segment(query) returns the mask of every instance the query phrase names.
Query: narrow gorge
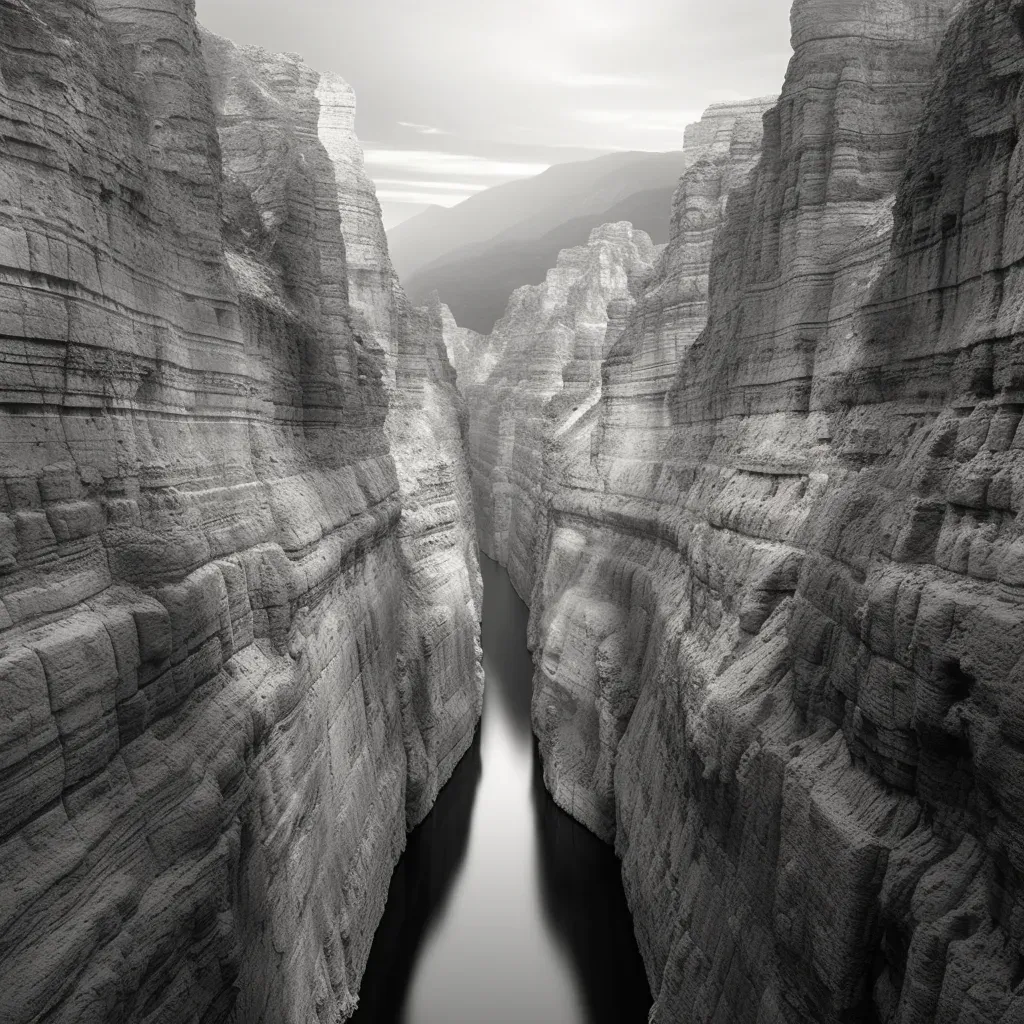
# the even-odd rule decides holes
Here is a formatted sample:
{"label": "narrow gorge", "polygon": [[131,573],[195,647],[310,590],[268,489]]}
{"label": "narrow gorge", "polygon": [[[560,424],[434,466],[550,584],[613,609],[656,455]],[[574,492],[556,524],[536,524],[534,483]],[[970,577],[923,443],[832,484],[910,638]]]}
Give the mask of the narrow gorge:
{"label": "narrow gorge", "polygon": [[281,1024],[447,1020],[616,1021],[690,1024],[1024,1024],[1024,346],[1024,0],[793,0],[791,60],[779,96],[717,103],[686,131],[667,244],[618,219],[562,253],[542,284],[518,288],[489,336],[459,326],[441,296],[415,307],[393,271],[378,198],[355,132],[355,93],[337,74],[202,30],[191,0],[0,0],[0,1024],[103,1022]]}

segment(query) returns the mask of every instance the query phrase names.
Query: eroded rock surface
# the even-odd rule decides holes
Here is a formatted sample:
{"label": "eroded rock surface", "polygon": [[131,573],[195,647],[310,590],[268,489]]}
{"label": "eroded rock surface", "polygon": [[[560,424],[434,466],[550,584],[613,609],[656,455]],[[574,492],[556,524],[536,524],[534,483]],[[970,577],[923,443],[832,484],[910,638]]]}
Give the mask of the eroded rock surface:
{"label": "eroded rock surface", "polygon": [[430,310],[441,324],[444,341],[450,363],[455,368],[460,388],[480,383],[488,378],[501,355],[506,338],[500,334],[482,335],[470,329],[460,327],[448,307],[435,292],[431,298]]}
{"label": "eroded rock surface", "polygon": [[406,579],[402,690],[403,720],[409,770],[406,797],[410,827],[422,820],[469,745],[482,709],[483,675],[480,636],[482,593],[465,437],[467,413],[446,348],[455,321],[444,307],[412,308],[390,263],[380,208],[354,131],[355,105],[352,89],[336,75],[323,75],[316,90],[319,105],[318,135],[334,166],[342,231],[346,245],[348,290],[354,330],[359,343],[382,351],[390,401],[384,433],[396,465],[403,509],[399,527],[400,548]]}
{"label": "eroded rock surface", "polygon": [[586,430],[580,423],[592,409],[600,393],[600,365],[618,335],[624,317],[651,272],[658,252],[648,236],[625,222],[601,226],[592,232],[588,245],[564,250],[543,284],[517,289],[488,343],[501,353],[491,373],[479,384],[464,387],[471,416],[470,458],[481,550],[508,567],[513,584],[521,595],[529,595],[533,586],[537,548],[546,530],[545,484],[559,472],[551,458],[561,466],[571,455],[562,443],[553,448],[551,442],[570,433],[579,448],[586,444]]}
{"label": "eroded rock surface", "polygon": [[[660,264],[680,267],[639,300],[604,366],[589,466],[548,486],[531,603],[537,673],[533,712],[549,786],[561,804],[616,844],[660,1022],[1006,1022],[1022,1020],[1022,750],[1019,668],[1024,641],[1018,493],[1020,489],[1022,173],[1018,134],[1024,73],[1024,8],[1013,0],[832,2],[797,0],[793,8],[794,54],[780,102],[764,119],[763,152],[749,183],[737,182],[713,247],[707,326],[696,338],[694,306],[663,299],[686,275],[685,233],[677,232]],[[501,525],[482,519],[500,553]]]}
{"label": "eroded rock surface", "polygon": [[[617,744],[631,712],[634,697],[609,693],[601,675],[626,654],[616,639],[634,613],[590,591],[588,584],[565,586],[572,567],[593,536],[556,529],[549,540],[549,509],[558,522],[567,503],[588,503],[587,523],[614,515],[615,489],[647,496],[650,480],[673,443],[667,399],[681,357],[706,324],[709,265],[713,240],[724,219],[728,195],[749,175],[759,157],[763,114],[774,102],[767,99],[713,106],[686,134],[683,175],[673,203],[671,241],[660,254],[643,244],[639,260],[628,250],[629,263],[609,241],[637,236],[627,225],[609,225],[595,233],[587,250],[569,250],[559,263],[571,268],[591,266],[577,285],[557,291],[558,273],[551,275],[547,292],[526,288],[514,295],[497,337],[504,353],[494,372],[477,387],[466,387],[472,412],[471,452],[482,548],[507,565],[520,594],[535,597],[532,642],[544,642],[544,672],[538,675],[537,706],[543,708],[552,694],[581,713],[549,718],[552,724],[538,733],[547,756],[547,783],[559,802],[606,840],[613,837],[612,774]],[[599,267],[610,251],[625,268],[611,286],[600,284]],[[637,605],[633,657],[641,657],[647,639],[645,612]],[[570,331],[569,340],[559,347],[557,339]]]}
{"label": "eroded rock surface", "polygon": [[188,0],[154,0],[143,8],[116,0],[4,0],[0,5],[0,363],[0,865],[0,983],[5,1021],[333,1021],[349,1014],[406,828],[420,818],[472,735],[480,704],[477,633],[479,584],[458,407],[440,325],[400,301],[386,259],[372,195],[332,149],[351,124],[351,93],[298,61],[200,37]]}

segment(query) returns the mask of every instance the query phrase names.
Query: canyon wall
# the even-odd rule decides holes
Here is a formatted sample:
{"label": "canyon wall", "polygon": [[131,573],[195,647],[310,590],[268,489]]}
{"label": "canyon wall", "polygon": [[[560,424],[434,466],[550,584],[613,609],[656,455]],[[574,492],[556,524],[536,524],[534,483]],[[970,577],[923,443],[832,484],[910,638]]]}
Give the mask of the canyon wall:
{"label": "canyon wall", "polygon": [[449,360],[456,371],[460,389],[472,384],[477,384],[487,379],[493,370],[502,352],[506,338],[499,334],[483,335],[470,329],[460,327],[448,306],[442,302],[436,290],[431,297],[430,310],[442,325],[442,332]]}
{"label": "canyon wall", "polygon": [[554,463],[565,464],[587,441],[586,419],[600,393],[600,366],[623,320],[653,268],[657,250],[647,235],[623,221],[594,229],[587,245],[564,250],[543,284],[518,288],[487,344],[476,347],[483,361],[489,347],[501,352],[486,380],[464,385],[471,421],[470,462],[481,550],[507,567],[519,595],[529,595],[534,579],[536,551],[546,529],[545,488],[555,473]]}
{"label": "canyon wall", "polygon": [[355,131],[355,100],[352,88],[335,75],[321,75],[316,92],[319,107],[318,136],[334,166],[342,232],[346,246],[350,311],[358,342],[383,352],[390,404],[384,432],[396,465],[402,508],[398,538],[406,582],[402,664],[402,709],[409,769],[407,803],[410,828],[421,821],[470,744],[482,709],[483,675],[480,630],[482,598],[474,514],[467,459],[468,415],[447,350],[455,323],[448,310],[436,301],[428,308],[412,308],[391,265],[380,209]]}
{"label": "canyon wall", "polygon": [[[763,115],[775,101],[768,99],[715,105],[685,133],[684,173],[673,201],[671,242],[659,253],[625,223],[595,230],[588,247],[565,252],[544,286],[517,291],[489,343],[504,352],[493,371],[476,386],[464,386],[471,410],[471,457],[481,549],[508,566],[515,586],[528,599],[534,594],[531,644],[542,645],[549,675],[566,650],[557,691],[572,702],[582,700],[593,712],[599,687],[597,647],[622,624],[623,610],[572,585],[553,597],[545,589],[546,567],[562,587],[561,548],[596,544],[596,538],[549,529],[569,503],[589,505],[588,517],[615,515],[615,487],[644,488],[672,441],[665,401],[682,353],[692,344],[707,320],[708,275],[713,240],[725,217],[727,197],[751,173],[760,152]],[[612,779],[615,749],[633,704],[614,711],[605,696],[602,720],[585,733],[577,720],[539,730],[549,786],[559,803],[604,838],[613,838]],[[487,362],[487,347],[477,345],[474,367]],[[641,628],[634,648],[642,652],[646,635]],[[637,237],[643,247],[634,255],[631,241]]]}
{"label": "canyon wall", "polygon": [[537,495],[525,496],[513,442],[485,418],[471,421],[474,484],[486,454],[493,494],[540,511],[534,551],[515,555],[505,520],[483,505],[479,528],[531,597],[531,639],[537,665],[533,713],[549,787],[561,805],[615,844],[660,1022],[984,1022],[1021,1020],[1024,730],[1018,691],[1024,633],[1019,513],[1022,466],[1021,254],[1024,181],[1019,144],[1024,56],[1024,6],[1018,1],[796,0],[792,16],[794,54],[779,103],[765,115],[762,152],[748,181],[737,178],[715,238],[706,298],[687,282],[686,224],[706,223],[703,200],[679,207],[701,166],[690,166],[677,201],[673,236],[647,296],[638,298],[603,366],[587,464],[549,474]]}
{"label": "canyon wall", "polygon": [[478,632],[480,587],[462,439],[464,421],[437,316],[409,308],[390,270],[373,192],[360,175],[350,90],[298,61],[200,36],[190,0],[155,0],[144,8],[119,0],[0,1],[0,363],[0,865],[0,974],[4,1021],[332,1021],[348,1016],[406,830],[419,820],[472,737],[481,702]]}

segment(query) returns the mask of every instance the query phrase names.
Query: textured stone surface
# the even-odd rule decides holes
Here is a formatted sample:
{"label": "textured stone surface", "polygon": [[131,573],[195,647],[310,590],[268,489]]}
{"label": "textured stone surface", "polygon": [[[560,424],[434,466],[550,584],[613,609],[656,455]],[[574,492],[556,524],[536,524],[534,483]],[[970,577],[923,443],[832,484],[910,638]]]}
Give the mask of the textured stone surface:
{"label": "textured stone surface", "polygon": [[485,381],[465,387],[472,423],[470,455],[481,550],[508,568],[519,595],[531,594],[537,549],[546,529],[545,487],[586,444],[589,433],[584,421],[600,396],[600,366],[621,328],[622,318],[650,273],[657,253],[648,236],[623,221],[594,229],[587,246],[564,250],[543,285],[522,287],[515,292],[489,343],[502,353]]}
{"label": "textured stone surface", "polygon": [[[392,289],[371,200],[331,149],[351,94],[297,61],[205,38],[205,53],[188,0],[153,0],[143,8],[116,0],[0,1],[0,479],[0,981],[5,1021],[333,1021],[349,1013],[406,828],[420,817],[472,734],[480,699],[476,636],[479,587],[457,408],[440,325],[399,303],[375,305],[374,289]],[[392,426],[398,408],[431,438]],[[366,324],[377,308],[393,318],[384,332]]]}
{"label": "textured stone surface", "polygon": [[708,310],[708,279],[713,242],[725,218],[728,198],[733,190],[744,183],[760,157],[763,115],[776,101],[772,98],[714,105],[686,130],[683,154],[686,167],[672,204],[670,241],[657,264],[655,274],[605,363],[599,438],[595,450],[604,476],[615,471],[614,460],[621,453],[628,468],[664,457],[665,445],[671,443],[670,425],[664,399],[674,379],[679,361],[706,325]]}
{"label": "textured stone surface", "polygon": [[[830,2],[797,0],[793,12],[795,52],[779,104],[765,117],[763,154],[749,183],[734,190],[713,250],[708,326],[694,341],[691,309],[641,299],[605,367],[589,473],[552,483],[531,602],[537,674],[533,712],[550,786],[559,802],[615,843],[661,1022],[1006,1022],[1022,1020],[1022,781],[1019,667],[1024,641],[1018,513],[1021,388],[1021,165],[1018,137],[1024,64],[1024,8],[1015,0]],[[685,259],[678,234],[662,261]]]}
{"label": "textured stone surface", "polygon": [[445,346],[455,322],[444,307],[412,308],[390,263],[380,208],[354,131],[355,105],[351,88],[337,76],[322,75],[316,91],[319,104],[318,136],[334,165],[342,232],[346,245],[349,304],[357,343],[383,352],[389,401],[385,435],[396,466],[403,509],[398,531],[406,584],[401,683],[404,730],[409,769],[406,799],[410,826],[420,822],[471,742],[482,707],[483,676],[480,631],[482,592],[465,438],[467,414]]}
{"label": "textured stone surface", "polygon": [[442,326],[443,337],[450,363],[455,368],[460,389],[486,380],[493,370],[503,350],[505,338],[500,334],[482,335],[470,329],[459,326],[447,305],[443,303],[435,291],[431,298],[430,307],[432,315],[436,317]]}
{"label": "textured stone surface", "polygon": [[[568,727],[541,730],[542,749],[549,752],[547,781],[559,802],[606,839],[613,837],[612,773],[616,748],[633,703],[605,694],[600,711],[594,710],[607,657],[622,655],[614,638],[599,652],[606,639],[625,629],[631,612],[588,592],[588,583],[549,593],[547,583],[537,592],[538,575],[562,582],[588,541],[584,533],[558,531],[546,542],[549,507],[557,514],[567,495],[578,492],[591,503],[594,518],[605,514],[603,493],[615,487],[634,488],[645,498],[651,471],[671,445],[672,431],[665,400],[681,357],[706,323],[708,274],[713,239],[724,218],[727,196],[754,169],[760,150],[762,116],[773,100],[714,105],[685,135],[684,162],[687,167],[673,202],[671,241],[659,257],[644,245],[639,263],[627,248],[628,263],[611,242],[630,237],[627,225],[610,225],[594,234],[587,254],[593,265],[577,285],[557,291],[558,275],[551,275],[547,294],[527,289],[514,297],[500,330],[473,351],[499,343],[505,352],[490,378],[467,390],[472,411],[471,450],[482,549],[507,562],[521,595],[535,594],[534,643],[544,634],[546,672],[553,677],[552,693],[574,706],[581,702],[593,719],[585,731],[574,715]],[[627,270],[611,287],[599,284],[597,257],[611,253]],[[586,266],[579,249],[562,255],[566,267]],[[641,654],[647,636],[641,624],[634,656]],[[546,705],[549,689],[540,682],[537,704]],[[570,329],[569,342],[551,342]]]}

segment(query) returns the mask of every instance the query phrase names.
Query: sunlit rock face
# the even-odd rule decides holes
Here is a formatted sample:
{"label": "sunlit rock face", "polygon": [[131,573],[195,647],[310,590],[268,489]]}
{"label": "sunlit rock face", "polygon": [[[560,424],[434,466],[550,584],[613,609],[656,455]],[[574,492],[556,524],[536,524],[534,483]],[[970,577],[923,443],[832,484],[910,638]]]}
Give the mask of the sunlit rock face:
{"label": "sunlit rock face", "polygon": [[507,567],[519,594],[529,598],[534,582],[537,550],[547,529],[545,489],[568,459],[586,449],[593,420],[590,415],[600,394],[600,366],[621,330],[623,318],[651,273],[658,252],[647,234],[623,222],[595,228],[587,245],[564,250],[543,284],[517,289],[489,342],[502,352],[488,377],[479,384],[464,386],[471,418],[470,457],[481,550]]}
{"label": "sunlit rock face", "polygon": [[[594,233],[588,248],[565,252],[544,287],[517,292],[489,344],[499,340],[503,353],[489,378],[470,388],[472,460],[482,547],[507,563],[520,593],[535,596],[532,641],[542,649],[535,696],[536,722],[546,762],[546,781],[558,801],[605,839],[614,837],[613,774],[616,747],[636,701],[635,681],[648,637],[649,616],[641,600],[621,602],[617,588],[629,583],[596,556],[602,545],[594,526],[615,517],[627,494],[648,499],[652,479],[672,442],[671,424],[665,401],[681,357],[706,323],[708,274],[713,239],[724,218],[728,194],[746,179],[759,157],[763,115],[773,100],[715,105],[687,131],[684,158],[687,167],[673,203],[671,244],[660,253],[645,244],[633,255],[636,233],[626,225],[608,225]],[[607,275],[609,256],[616,261],[617,278]],[[570,526],[560,526],[570,509],[577,511]],[[572,287],[562,284],[568,270]]]}
{"label": "sunlit rock face", "polygon": [[[466,469],[460,460],[460,418],[439,327],[425,314],[399,308],[390,348],[371,336],[350,292],[364,264],[349,268],[347,206],[367,208],[321,141],[320,78],[298,61],[199,37],[188,0],[154,0],[142,8],[112,0],[14,0],[1,6],[0,331],[0,857],[0,981],[5,1021],[334,1021],[349,1014],[406,827],[419,819],[472,733],[479,704],[475,612],[479,593]],[[390,420],[397,406],[435,438],[428,458]]]}
{"label": "sunlit rock face", "polygon": [[500,334],[482,335],[470,329],[459,327],[448,306],[442,302],[435,291],[430,306],[431,313],[441,323],[444,341],[450,363],[455,368],[460,389],[486,380],[493,370],[502,352],[506,338]]}
{"label": "sunlit rock face", "polygon": [[[683,356],[706,325],[708,313],[708,279],[713,242],[724,221],[729,194],[744,183],[760,157],[763,116],[777,100],[770,98],[711,106],[699,122],[686,128],[684,158],[687,167],[672,203],[670,244],[665,248],[652,279],[605,364],[600,437],[594,451],[604,477],[635,471],[638,463],[663,460],[665,446],[671,444],[671,424],[664,400]],[[641,482],[641,494],[650,485]]]}
{"label": "sunlit rock face", "polygon": [[352,89],[337,76],[321,76],[316,92],[319,103],[318,135],[333,164],[347,261],[348,295],[357,342],[385,353],[386,381],[390,404],[384,432],[396,466],[403,509],[399,527],[400,550],[406,582],[401,684],[403,718],[408,764],[407,808],[410,828],[423,818],[471,742],[482,708],[483,678],[480,630],[482,595],[472,497],[465,446],[466,410],[445,345],[454,322],[445,307],[412,308],[389,260],[381,213],[373,186],[364,169],[362,151],[354,132],[355,106]]}
{"label": "sunlit rock face", "polygon": [[[779,103],[764,119],[763,153],[750,181],[734,189],[712,253],[707,328],[693,341],[688,309],[653,303],[653,328],[645,329],[642,298],[606,363],[592,461],[594,491],[570,482],[553,490],[531,605],[537,674],[533,712],[549,786],[561,804],[615,843],[656,1001],[652,1020],[668,1022],[1012,1021],[1020,1019],[1021,871],[1024,867],[1019,666],[1024,641],[1017,514],[1022,396],[1019,262],[1022,179],[1017,130],[1024,65],[1022,6],[1010,0],[836,4],[798,0],[793,11],[795,53]],[[642,411],[636,436],[628,436],[630,403]],[[654,369],[675,362],[671,384]],[[677,231],[661,265],[683,244]]]}

